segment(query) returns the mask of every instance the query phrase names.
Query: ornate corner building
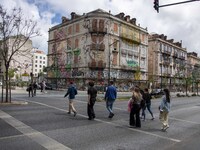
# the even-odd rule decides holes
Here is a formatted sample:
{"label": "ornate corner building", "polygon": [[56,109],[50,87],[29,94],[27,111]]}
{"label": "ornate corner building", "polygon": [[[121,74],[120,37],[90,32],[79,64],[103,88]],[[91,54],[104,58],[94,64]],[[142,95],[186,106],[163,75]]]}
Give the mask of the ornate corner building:
{"label": "ornate corner building", "polygon": [[94,80],[97,85],[102,85],[107,84],[109,80],[114,80],[119,87],[123,84],[129,85],[132,82],[136,80],[147,80],[147,76],[148,62],[147,58],[148,52],[148,35],[147,28],[145,29],[136,24],[136,19],[121,13],[117,15],[113,15],[109,12],[106,12],[100,9],[81,15],[78,15],[72,11],[71,15],[71,19],[62,16],[62,23],[49,29],[48,54],[48,70],[48,76],[47,80],[51,80],[51,82],[57,83],[59,87],[65,86],[67,82],[72,80],[76,82],[77,86],[85,85],[90,80]]}

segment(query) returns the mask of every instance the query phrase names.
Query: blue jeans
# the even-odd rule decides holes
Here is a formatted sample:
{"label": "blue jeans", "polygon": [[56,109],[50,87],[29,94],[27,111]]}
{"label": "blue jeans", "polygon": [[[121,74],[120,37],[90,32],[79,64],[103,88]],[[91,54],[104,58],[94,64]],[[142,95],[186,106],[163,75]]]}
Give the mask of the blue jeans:
{"label": "blue jeans", "polygon": [[153,117],[154,117],[152,112],[151,109],[151,103],[147,103],[146,105],[147,109],[151,115],[153,119]]}
{"label": "blue jeans", "polygon": [[106,107],[107,109],[110,113],[111,115],[113,113],[112,108],[113,108],[113,104],[115,100],[107,100],[106,103]]}

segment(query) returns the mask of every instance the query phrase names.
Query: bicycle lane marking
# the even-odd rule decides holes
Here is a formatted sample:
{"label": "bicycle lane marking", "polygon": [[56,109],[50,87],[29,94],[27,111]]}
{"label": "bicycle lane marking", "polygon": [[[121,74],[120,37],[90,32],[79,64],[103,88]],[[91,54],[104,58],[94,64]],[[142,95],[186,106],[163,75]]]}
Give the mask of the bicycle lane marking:
{"label": "bicycle lane marking", "polygon": [[49,137],[36,130],[35,130],[29,126],[18,120],[11,116],[5,112],[1,110],[0,111],[0,118],[19,131],[24,135],[28,137],[39,144],[40,145],[49,150],[61,149],[64,150],[72,150],[68,147],[67,147],[64,145]]}
{"label": "bicycle lane marking", "polygon": [[[148,135],[161,138],[162,139],[169,140],[175,142],[181,142],[181,140],[172,138],[170,138],[163,136],[152,133],[145,131],[143,131],[138,129],[130,128],[126,128],[129,130],[134,131]],[[66,112],[68,111],[54,106],[48,105],[44,103],[33,101],[22,99],[20,99],[31,103],[33,103],[48,107],[49,108],[51,108],[65,112]],[[96,119],[95,120],[100,122],[114,126],[120,127],[124,128],[124,126],[122,126],[122,125],[110,122],[99,119],[94,118]],[[88,118],[88,116],[80,114],[77,114],[77,116],[82,116],[80,117]]]}

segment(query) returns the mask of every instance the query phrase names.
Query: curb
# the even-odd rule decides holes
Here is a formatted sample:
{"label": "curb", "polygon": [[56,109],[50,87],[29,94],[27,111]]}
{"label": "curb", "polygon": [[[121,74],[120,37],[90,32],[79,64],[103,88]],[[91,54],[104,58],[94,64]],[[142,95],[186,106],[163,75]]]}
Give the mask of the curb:
{"label": "curb", "polygon": [[28,103],[29,102],[21,101],[13,101],[9,102],[6,102],[0,103],[0,105],[27,105]]}

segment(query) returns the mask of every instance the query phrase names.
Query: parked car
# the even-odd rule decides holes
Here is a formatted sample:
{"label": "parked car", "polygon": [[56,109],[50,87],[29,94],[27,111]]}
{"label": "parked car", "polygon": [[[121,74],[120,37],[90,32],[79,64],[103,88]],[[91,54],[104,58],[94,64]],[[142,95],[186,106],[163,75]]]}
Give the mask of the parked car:
{"label": "parked car", "polygon": [[160,89],[152,89],[152,92],[150,94],[153,96],[164,95],[164,92]]}
{"label": "parked car", "polygon": [[0,84],[1,87],[3,85],[1,81]]}
{"label": "parked car", "polygon": [[56,84],[49,83],[45,83],[46,85],[45,89],[48,90],[55,90],[56,88]]}
{"label": "parked car", "polygon": [[[46,85],[45,90],[55,90],[56,88],[56,84],[49,83],[45,83]],[[37,89],[41,89],[41,84],[38,84],[37,87]]]}

